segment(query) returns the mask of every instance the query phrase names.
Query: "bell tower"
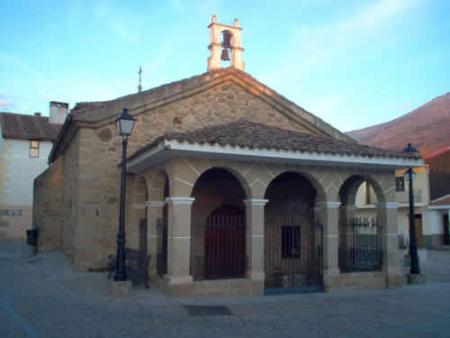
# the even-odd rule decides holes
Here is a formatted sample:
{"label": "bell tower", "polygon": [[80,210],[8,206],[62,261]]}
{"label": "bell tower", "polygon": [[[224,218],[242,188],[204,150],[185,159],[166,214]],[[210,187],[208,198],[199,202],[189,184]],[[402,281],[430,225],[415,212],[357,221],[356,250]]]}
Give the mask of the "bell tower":
{"label": "bell tower", "polygon": [[245,70],[245,67],[243,59],[243,52],[241,36],[242,30],[239,26],[238,20],[234,19],[233,26],[218,23],[216,15],[212,15],[212,20],[208,27],[210,31],[210,43],[208,47],[210,51],[210,56],[208,59],[208,71],[218,69],[222,67],[222,61],[230,61],[230,50],[231,52],[231,66],[243,71]]}

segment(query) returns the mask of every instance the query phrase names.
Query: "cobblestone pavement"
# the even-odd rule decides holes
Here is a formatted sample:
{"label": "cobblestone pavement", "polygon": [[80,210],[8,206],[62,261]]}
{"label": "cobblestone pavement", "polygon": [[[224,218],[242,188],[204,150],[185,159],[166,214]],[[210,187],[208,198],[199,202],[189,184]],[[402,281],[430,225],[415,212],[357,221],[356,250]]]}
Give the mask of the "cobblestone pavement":
{"label": "cobblestone pavement", "polygon": [[[59,253],[48,253],[30,257],[28,248],[21,244],[0,242],[0,337],[156,337],[359,337],[450,337],[450,251],[429,252],[425,271],[430,274],[428,283],[420,286],[407,286],[395,289],[259,297],[254,298],[212,299],[169,299],[154,289],[146,290],[136,290],[130,298],[122,299],[109,297],[108,283],[104,274],[74,272]],[[190,315],[184,305],[225,305],[231,314],[226,315]]]}

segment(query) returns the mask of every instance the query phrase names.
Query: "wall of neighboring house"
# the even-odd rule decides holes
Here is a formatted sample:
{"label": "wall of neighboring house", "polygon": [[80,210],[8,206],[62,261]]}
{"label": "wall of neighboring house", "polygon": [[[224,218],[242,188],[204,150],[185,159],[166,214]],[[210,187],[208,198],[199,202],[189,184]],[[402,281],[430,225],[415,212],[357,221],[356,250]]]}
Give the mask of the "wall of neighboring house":
{"label": "wall of neighboring house", "polygon": [[[415,173],[413,182],[415,206],[415,219],[417,232],[418,245],[422,248],[431,248],[433,240],[432,235],[433,232],[429,213],[427,209],[430,200],[428,170],[428,166],[414,168]],[[397,179],[401,181],[403,176],[403,183],[397,181],[395,197],[399,206],[398,211],[398,222],[399,244],[400,248],[407,248],[409,241],[409,190],[408,181],[405,177],[405,169],[395,171]],[[371,218],[376,216],[376,195],[372,188],[363,182],[358,190],[355,203],[358,208],[354,215],[358,217],[366,217]],[[370,193],[366,192],[368,186]]]}
{"label": "wall of neighboring house", "polygon": [[52,142],[39,142],[39,157],[30,157],[30,141],[26,140],[4,139],[0,136],[0,238],[13,240],[20,239],[24,239],[26,236],[25,230],[31,228],[32,222],[33,181],[36,176],[46,169],[47,165],[47,158],[51,148]]}
{"label": "wall of neighboring house", "polygon": [[433,200],[439,198],[448,194],[450,194],[450,148],[449,150],[437,156],[430,158],[426,159],[426,163],[430,166],[430,181],[431,199]]}
{"label": "wall of neighboring house", "polygon": [[[449,234],[450,218],[450,206],[441,206],[439,207],[429,207],[429,213],[430,221],[432,228],[432,244],[434,248],[439,248],[445,245],[449,245],[450,243],[449,235],[444,236],[444,231]],[[445,221],[449,225],[445,226]]]}

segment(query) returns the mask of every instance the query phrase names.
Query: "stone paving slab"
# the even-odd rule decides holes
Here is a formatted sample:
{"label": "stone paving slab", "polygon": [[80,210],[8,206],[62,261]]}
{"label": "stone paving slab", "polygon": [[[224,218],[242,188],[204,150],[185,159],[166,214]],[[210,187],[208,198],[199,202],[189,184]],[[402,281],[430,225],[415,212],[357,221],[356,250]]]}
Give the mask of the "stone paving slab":
{"label": "stone paving slab", "polygon": [[[428,284],[393,289],[271,296],[247,298],[212,298],[170,299],[154,288],[134,290],[132,297],[121,299],[113,298],[107,293],[108,282],[104,273],[76,273],[59,253],[45,253],[31,258],[25,246],[0,242],[0,324],[0,337],[178,337],[359,337],[450,337],[450,284],[446,280],[450,281],[450,252],[434,256],[434,252],[430,252],[432,264],[424,268],[430,275]],[[231,314],[221,315],[190,316],[184,305],[224,305]],[[442,269],[439,264],[445,265]]]}

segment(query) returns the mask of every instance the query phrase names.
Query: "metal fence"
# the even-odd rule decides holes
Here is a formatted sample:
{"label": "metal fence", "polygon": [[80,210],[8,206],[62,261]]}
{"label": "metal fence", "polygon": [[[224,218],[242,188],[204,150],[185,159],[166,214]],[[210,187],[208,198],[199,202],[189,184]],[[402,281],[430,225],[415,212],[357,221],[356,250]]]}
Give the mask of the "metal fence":
{"label": "metal fence", "polygon": [[207,218],[204,229],[204,279],[245,278],[246,266],[246,231],[245,216],[221,215],[214,215]]}
{"label": "metal fence", "polygon": [[156,262],[157,272],[159,276],[164,276],[167,272],[167,261],[168,239],[168,230],[167,217],[162,217],[157,219],[157,258]]}
{"label": "metal fence", "polygon": [[356,217],[348,224],[340,224],[340,230],[339,253],[339,265],[342,272],[369,271],[381,270],[383,259],[381,229],[376,218]]}

